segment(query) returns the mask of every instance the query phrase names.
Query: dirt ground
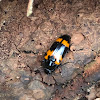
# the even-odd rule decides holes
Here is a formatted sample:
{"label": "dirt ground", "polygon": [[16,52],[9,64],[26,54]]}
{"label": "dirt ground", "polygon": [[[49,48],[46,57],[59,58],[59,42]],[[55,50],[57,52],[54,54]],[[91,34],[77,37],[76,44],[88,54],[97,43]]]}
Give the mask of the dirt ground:
{"label": "dirt ground", "polygon": [[[27,10],[28,0],[0,0],[0,100],[100,100],[100,0],[35,0],[33,10],[33,14],[29,17],[26,16]],[[62,66],[55,71],[55,72],[50,75],[45,74],[41,65],[41,61],[43,60],[45,52],[49,49],[53,42],[60,36],[66,34],[71,35],[71,42],[70,51],[64,58],[62,62]]]}

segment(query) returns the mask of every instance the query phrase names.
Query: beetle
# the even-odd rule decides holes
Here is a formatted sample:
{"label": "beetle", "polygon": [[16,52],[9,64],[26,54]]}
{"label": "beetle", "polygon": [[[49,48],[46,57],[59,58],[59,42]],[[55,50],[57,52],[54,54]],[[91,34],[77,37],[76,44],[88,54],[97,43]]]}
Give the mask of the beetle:
{"label": "beetle", "polygon": [[44,67],[44,71],[46,74],[50,74],[55,71],[55,69],[59,67],[61,64],[62,59],[64,58],[65,54],[69,52],[70,48],[70,41],[71,37],[68,35],[64,35],[62,36],[57,39],[56,40],[52,45],[48,51],[46,53],[44,57],[44,59],[42,63],[43,69]]}

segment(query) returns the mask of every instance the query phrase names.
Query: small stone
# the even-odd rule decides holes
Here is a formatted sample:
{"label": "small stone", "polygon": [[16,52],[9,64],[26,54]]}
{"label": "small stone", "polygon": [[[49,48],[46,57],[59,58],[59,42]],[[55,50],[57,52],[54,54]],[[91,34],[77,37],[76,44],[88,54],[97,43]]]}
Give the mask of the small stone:
{"label": "small stone", "polygon": [[68,80],[72,78],[72,75],[75,69],[76,69],[74,65],[75,64],[69,63],[68,64],[61,66],[61,70],[62,68],[61,73],[55,73],[53,76],[57,84],[65,83],[66,81],[67,80]]}
{"label": "small stone", "polygon": [[55,82],[52,76],[50,74],[50,76],[45,74],[44,76],[43,74],[43,82],[47,83],[48,85],[55,84]]}
{"label": "small stone", "polygon": [[45,95],[43,90],[39,89],[35,89],[37,90],[33,90],[33,94],[36,99],[36,100],[44,98]]}
{"label": "small stone", "polygon": [[80,33],[76,33],[78,34],[74,34],[71,39],[72,43],[76,44],[77,45],[82,41],[84,40],[84,36]]}
{"label": "small stone", "polygon": [[35,80],[31,82],[30,83],[28,86],[29,89],[33,91],[33,94],[36,100],[40,99],[44,100],[44,98],[46,94],[44,92],[46,89],[43,83],[37,80]]}
{"label": "small stone", "polygon": [[19,79],[21,77],[18,76],[15,78]]}
{"label": "small stone", "polygon": [[70,79],[71,79],[73,73],[75,69],[76,69],[74,64],[70,63],[67,64],[63,66],[62,67],[62,73],[61,71],[63,79],[69,80]]}
{"label": "small stone", "polygon": [[37,80],[35,80],[33,81],[28,84],[28,88],[31,90],[44,89],[46,89],[43,83]]}
{"label": "small stone", "polygon": [[28,84],[31,80],[31,76],[23,75],[21,77],[21,82],[24,84]]}

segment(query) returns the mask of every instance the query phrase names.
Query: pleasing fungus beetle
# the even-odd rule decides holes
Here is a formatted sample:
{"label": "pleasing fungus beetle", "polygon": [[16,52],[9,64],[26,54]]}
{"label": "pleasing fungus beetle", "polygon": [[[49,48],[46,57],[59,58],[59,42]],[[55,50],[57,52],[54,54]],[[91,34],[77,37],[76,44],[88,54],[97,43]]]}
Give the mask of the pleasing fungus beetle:
{"label": "pleasing fungus beetle", "polygon": [[66,53],[68,53],[68,52],[70,49],[70,41],[71,37],[68,35],[64,35],[60,37],[52,44],[52,45],[50,49],[49,49],[44,57],[44,61],[42,63],[43,68],[44,66],[44,72],[47,74],[51,74],[54,70],[55,72],[55,70],[60,64],[62,60]]}

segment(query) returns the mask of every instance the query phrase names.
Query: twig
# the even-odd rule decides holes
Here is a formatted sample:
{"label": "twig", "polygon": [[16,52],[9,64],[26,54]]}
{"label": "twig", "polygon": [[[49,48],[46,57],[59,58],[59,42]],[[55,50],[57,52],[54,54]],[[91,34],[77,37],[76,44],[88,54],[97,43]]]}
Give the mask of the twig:
{"label": "twig", "polygon": [[34,0],[29,0],[28,6],[27,9],[27,17],[28,17],[32,14],[33,4]]}

